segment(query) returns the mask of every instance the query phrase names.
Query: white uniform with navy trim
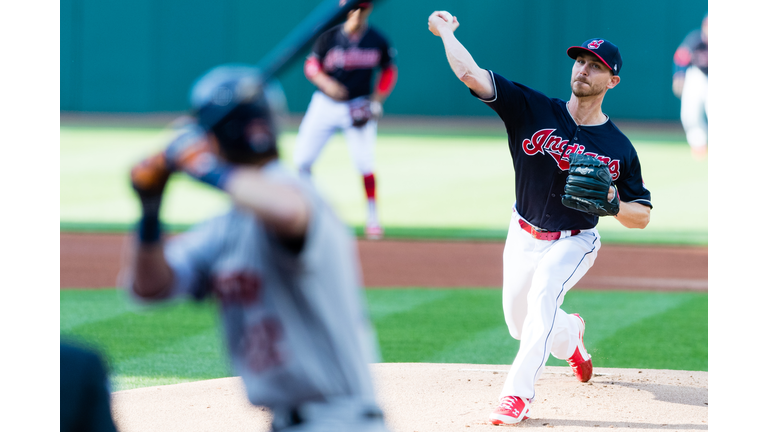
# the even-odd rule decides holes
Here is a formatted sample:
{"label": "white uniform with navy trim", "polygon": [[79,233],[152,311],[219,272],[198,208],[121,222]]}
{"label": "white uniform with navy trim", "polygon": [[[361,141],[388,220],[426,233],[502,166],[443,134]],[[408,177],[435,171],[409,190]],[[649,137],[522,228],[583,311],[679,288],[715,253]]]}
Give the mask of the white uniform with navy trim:
{"label": "white uniform with navy trim", "polygon": [[200,298],[212,293],[218,300],[233,368],[243,379],[249,399],[253,404],[272,408],[275,415],[274,430],[331,431],[385,431],[375,399],[369,364],[378,359],[371,327],[364,305],[356,246],[349,230],[334,214],[309,183],[292,175],[278,162],[271,162],[261,170],[272,179],[299,188],[310,201],[311,217],[302,250],[298,254],[279,241],[252,212],[235,207],[225,214],[201,224],[166,243],[165,256],[175,275],[174,296],[191,296]]}
{"label": "white uniform with navy trim", "polygon": [[504,271],[502,300],[505,319],[511,336],[520,341],[520,346],[502,391],[502,396],[515,395],[533,399],[535,395],[534,383],[540,378],[550,353],[556,358],[566,361],[575,351],[580,332],[578,320],[561,309],[565,295],[586,273],[594,263],[601,245],[598,229],[583,230],[575,236],[566,231],[562,232],[559,240],[551,241],[537,239],[522,229],[519,223],[520,215],[514,211],[503,254]]}

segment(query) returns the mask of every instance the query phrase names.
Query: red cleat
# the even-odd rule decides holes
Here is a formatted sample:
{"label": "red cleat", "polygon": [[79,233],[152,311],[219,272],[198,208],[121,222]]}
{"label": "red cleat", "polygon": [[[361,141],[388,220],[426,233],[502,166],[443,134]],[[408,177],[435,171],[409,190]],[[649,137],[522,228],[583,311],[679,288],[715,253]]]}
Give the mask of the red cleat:
{"label": "red cleat", "polygon": [[490,415],[490,422],[495,425],[512,424],[516,424],[528,418],[527,414],[530,412],[530,403],[528,399],[515,396],[506,396],[501,398],[499,406]]}
{"label": "red cleat", "polygon": [[583,342],[583,337],[585,329],[585,323],[578,313],[571,314],[578,318],[580,323],[579,338],[576,350],[571,357],[567,360],[577,378],[582,382],[587,382],[592,378],[593,367],[591,357],[587,352]]}

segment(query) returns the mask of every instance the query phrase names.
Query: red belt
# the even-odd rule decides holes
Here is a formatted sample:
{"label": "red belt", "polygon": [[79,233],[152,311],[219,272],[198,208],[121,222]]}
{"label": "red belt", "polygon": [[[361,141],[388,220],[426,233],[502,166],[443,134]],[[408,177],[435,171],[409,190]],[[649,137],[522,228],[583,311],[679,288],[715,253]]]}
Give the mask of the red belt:
{"label": "red belt", "polygon": [[540,230],[527,223],[523,219],[519,219],[519,223],[522,229],[527,232],[531,234],[535,238],[541,240],[547,240],[549,241],[558,240],[561,236],[563,232],[567,232],[572,236],[579,234],[582,230],[558,231],[548,231]]}

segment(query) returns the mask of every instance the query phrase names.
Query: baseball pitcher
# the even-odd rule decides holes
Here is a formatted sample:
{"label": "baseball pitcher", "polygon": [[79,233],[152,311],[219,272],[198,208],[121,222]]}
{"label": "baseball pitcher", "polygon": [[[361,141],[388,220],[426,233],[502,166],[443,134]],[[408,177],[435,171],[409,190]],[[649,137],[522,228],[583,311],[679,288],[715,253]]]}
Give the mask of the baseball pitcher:
{"label": "baseball pitcher", "polygon": [[[233,369],[242,377],[250,402],[273,410],[273,431],[386,431],[381,411],[375,400],[369,366],[378,356],[360,290],[361,276],[353,237],[309,182],[292,175],[278,160],[275,124],[268,91],[262,89],[255,68],[237,65],[224,65],[207,72],[192,88],[191,99],[195,121],[182,128],[166,150],[135,165],[130,176],[143,208],[138,230],[136,251],[124,285],[138,299],[149,302],[180,298],[202,299],[211,295],[218,301]],[[166,179],[178,171],[228,193],[233,203],[229,212],[202,223],[187,232],[167,240],[162,234],[159,211]]]}
{"label": "baseball pitcher", "polygon": [[619,84],[622,61],[617,46],[602,38],[595,38],[567,49],[567,55],[574,60],[571,77],[571,94],[568,101],[553,98],[480,67],[453,33],[459,25],[458,19],[445,11],[436,11],[428,19],[428,30],[442,39],[450,67],[472,94],[493,109],[505,123],[516,179],[516,200],[503,255],[503,311],[511,336],[521,343],[501,393],[499,407],[489,416],[492,424],[515,424],[527,418],[536,395],[534,385],[541,374],[549,355],[568,361],[579,381],[587,382],[592,376],[592,362],[583,342],[585,322],[578,314],[568,314],[561,309],[564,296],[593,264],[601,245],[596,225],[601,216],[614,216],[626,227],[643,228],[649,223],[651,206],[650,193],[643,184],[639,159],[631,143],[600,108],[606,92]]}

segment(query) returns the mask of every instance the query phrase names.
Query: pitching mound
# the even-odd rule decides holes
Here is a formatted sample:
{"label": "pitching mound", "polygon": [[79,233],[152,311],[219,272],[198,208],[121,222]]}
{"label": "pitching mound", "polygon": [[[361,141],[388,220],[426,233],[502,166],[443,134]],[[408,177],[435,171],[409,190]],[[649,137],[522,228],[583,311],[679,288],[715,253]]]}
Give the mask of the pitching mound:
{"label": "pitching mound", "polygon": [[[597,428],[628,428],[646,431],[708,430],[708,372],[597,368],[591,381],[585,384],[577,381],[568,367],[547,367],[537,385],[537,396],[531,412],[531,418],[511,428],[542,429],[556,428],[560,431],[593,431]],[[383,363],[372,365],[386,419],[393,432],[431,432],[500,430],[486,421],[488,414],[493,410],[507,374],[508,365],[495,365]],[[187,432],[202,431],[269,431],[270,413],[265,409],[251,406],[246,399],[241,380],[237,378],[225,378],[198,382],[113,392],[113,412],[120,432],[182,430]]]}

